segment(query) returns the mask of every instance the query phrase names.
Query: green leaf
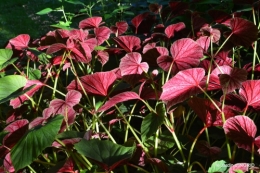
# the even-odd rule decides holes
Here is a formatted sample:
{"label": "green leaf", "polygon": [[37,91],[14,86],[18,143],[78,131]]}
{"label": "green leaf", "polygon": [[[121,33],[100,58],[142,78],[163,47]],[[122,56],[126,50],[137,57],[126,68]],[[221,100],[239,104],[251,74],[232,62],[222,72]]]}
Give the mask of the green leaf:
{"label": "green leaf", "polygon": [[9,132],[4,130],[0,132],[0,145],[2,145],[2,142],[4,138]]}
{"label": "green leaf", "polygon": [[69,3],[77,5],[81,5],[85,6],[86,5],[82,2],[77,0],[64,0],[68,3]]}
{"label": "green leaf", "polygon": [[4,69],[5,68],[9,65],[14,63],[18,58],[14,58],[7,60],[7,61],[0,65],[0,70]]}
{"label": "green leaf", "polygon": [[218,172],[225,172],[227,170],[227,166],[225,161],[223,160],[219,160],[221,161],[215,161],[208,170],[209,173]]}
{"label": "green leaf", "polygon": [[2,65],[6,62],[12,57],[13,53],[14,52],[10,49],[0,49],[0,65]]}
{"label": "green leaf", "polygon": [[38,15],[42,15],[47,14],[53,11],[54,10],[50,8],[46,8],[36,13]]}
{"label": "green leaf", "polygon": [[41,78],[41,71],[37,69],[29,68],[28,71],[28,78],[31,80],[37,80]]}
{"label": "green leaf", "polygon": [[57,137],[59,139],[64,139],[79,138],[83,138],[85,133],[85,132],[70,131],[65,131],[65,132],[58,134]]}
{"label": "green leaf", "polygon": [[28,80],[24,77],[19,75],[10,75],[2,78],[0,78],[0,102],[3,98],[4,99],[9,96],[14,92],[23,87],[24,87],[27,81]]}
{"label": "green leaf", "polygon": [[97,46],[93,49],[98,50],[103,50],[101,51],[108,49],[106,47],[102,46]]}
{"label": "green leaf", "polygon": [[135,146],[131,147],[125,147],[114,143],[110,141],[103,141],[94,139],[92,140],[88,140],[82,139],[79,143],[75,144],[75,149],[81,154],[96,161],[104,164],[107,166],[112,166],[117,163],[127,159],[131,158],[135,150]]}
{"label": "green leaf", "polygon": [[19,169],[23,168],[33,162],[33,160],[37,158],[44,149],[52,144],[60,128],[64,116],[60,115],[56,115],[56,116],[49,120],[44,126],[40,125],[35,127],[34,128],[29,130],[19,141],[11,150],[11,159],[15,170],[19,170]]}
{"label": "green leaf", "polygon": [[144,119],[142,122],[141,129],[141,137],[143,142],[148,138],[154,134],[157,130],[159,126],[163,123],[165,110],[163,103],[161,103],[156,106],[156,110],[157,114],[153,113],[149,113]]}
{"label": "green leaf", "polygon": [[126,15],[133,16],[135,15],[135,13],[127,11],[124,11],[125,16]]}

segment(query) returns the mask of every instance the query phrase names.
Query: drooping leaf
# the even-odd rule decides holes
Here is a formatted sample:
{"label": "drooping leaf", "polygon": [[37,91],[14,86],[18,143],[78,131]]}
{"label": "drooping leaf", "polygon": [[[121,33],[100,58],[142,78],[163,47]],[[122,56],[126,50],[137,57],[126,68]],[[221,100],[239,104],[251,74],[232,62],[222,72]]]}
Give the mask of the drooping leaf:
{"label": "drooping leaf", "polygon": [[189,69],[181,71],[178,73],[176,75],[163,85],[163,91],[160,98],[162,100],[171,106],[181,102],[193,95],[195,95],[201,92],[199,88],[198,87],[205,74],[205,73],[204,69],[200,68],[192,68],[194,69]]}
{"label": "drooping leaf", "polygon": [[127,54],[122,58],[120,63],[119,66],[121,73],[122,76],[134,74],[142,74],[143,72],[147,72],[149,67],[147,63],[146,62],[142,62],[141,64],[141,58],[142,60],[141,54],[136,52],[132,52]]}
{"label": "drooping leaf", "polygon": [[124,92],[117,95],[111,98],[102,106],[98,109],[98,112],[105,111],[112,107],[118,103],[130,100],[139,99],[140,99],[139,95],[134,92],[128,91],[126,92]]}
{"label": "drooping leaf", "polygon": [[170,25],[165,29],[165,33],[168,38],[174,37],[175,32],[177,32],[185,28],[185,24],[182,22],[181,22],[174,24]]}
{"label": "drooping leaf", "polygon": [[156,108],[157,108],[157,113],[150,113],[147,115],[145,117],[142,122],[141,129],[141,137],[143,142],[145,142],[147,138],[148,138],[155,133],[161,124],[163,123],[164,119],[165,109],[163,103],[159,103],[161,104],[158,104]]}
{"label": "drooping leaf", "polygon": [[230,24],[232,31],[230,32],[226,32],[225,35],[228,36],[231,34],[230,41],[235,45],[243,46],[247,47],[251,46],[252,43],[257,40],[258,36],[258,31],[257,26],[253,23],[245,19],[235,17],[230,20]]}
{"label": "drooping leaf", "polygon": [[107,27],[103,26],[102,27],[96,28],[95,27],[94,31],[97,41],[97,45],[100,45],[110,37],[111,30]]}
{"label": "drooping leaf", "polygon": [[56,135],[60,129],[60,126],[62,122],[64,116],[58,115],[48,121],[44,126],[38,126],[34,128],[29,130],[27,134],[25,134],[22,138],[11,150],[11,159],[15,169],[18,170],[30,164],[33,160],[37,158],[38,156],[42,151],[42,150],[51,145],[54,140]]}
{"label": "drooping leaf", "polygon": [[82,91],[84,89],[87,93],[104,96],[107,96],[109,88],[114,82],[117,78],[114,72],[110,71],[106,72],[97,72],[93,74],[84,76],[79,78],[81,83],[83,87],[83,89],[82,88],[78,81],[74,80],[67,86],[68,91],[69,90],[75,90]]}
{"label": "drooping leaf", "polygon": [[258,87],[260,84],[260,80],[248,80],[244,82],[243,81],[241,89],[239,91],[240,96],[242,96],[246,102],[247,103],[246,107],[247,109],[249,105],[250,106],[257,110],[259,110],[260,108],[260,88]]}
{"label": "drooping leaf", "polygon": [[197,44],[196,42],[191,39],[187,38],[183,38],[185,39],[180,39],[174,42],[171,47],[170,51],[171,51],[172,58],[170,57],[165,58],[165,56],[160,56],[157,60],[158,65],[159,65],[163,70],[168,71],[172,65],[171,74],[175,74],[179,71],[199,66],[200,58],[203,57],[203,51],[202,47]]}
{"label": "drooping leaf", "polygon": [[16,91],[21,88],[24,87],[27,81],[27,80],[24,76],[16,75],[11,75],[0,78],[0,103],[2,99],[4,99],[9,96]]}
{"label": "drooping leaf", "polygon": [[135,146],[131,147],[126,147],[116,144],[112,143],[111,141],[105,140],[88,140],[82,139],[80,142],[74,145],[76,150],[81,154],[98,162],[106,171],[110,171],[112,170],[128,159],[130,159],[132,156],[135,150]]}
{"label": "drooping leaf", "polygon": [[224,131],[228,138],[235,142],[238,147],[238,148],[242,148],[250,152],[251,152],[252,146],[257,130],[257,128],[253,120],[252,121],[249,117],[241,115],[240,115],[227,119],[223,126]]}
{"label": "drooping leaf", "polygon": [[140,47],[141,42],[140,38],[139,38],[135,36],[131,36],[127,35],[129,36],[119,36],[115,38],[114,39],[115,42],[127,52],[132,52],[138,50],[141,46]]}
{"label": "drooping leaf", "polygon": [[79,23],[79,28],[85,29],[89,29],[98,28],[102,23],[101,24],[102,18],[103,17],[90,17],[92,18],[88,18],[83,20]]}
{"label": "drooping leaf", "polygon": [[0,66],[1,66],[5,63],[12,57],[13,53],[14,52],[10,49],[0,49]]}
{"label": "drooping leaf", "polygon": [[10,40],[9,41],[10,44],[17,50],[22,50],[28,48],[28,45],[30,40],[30,36],[27,34],[21,34],[17,36],[18,37],[13,38]]}
{"label": "drooping leaf", "polygon": [[44,84],[41,82],[37,80],[29,80],[25,83],[27,84],[24,86],[23,90],[27,90],[27,88],[31,88],[29,87],[35,86],[32,88],[24,94],[20,96],[17,98],[13,99],[10,101],[10,105],[13,106],[14,109],[20,106],[21,106],[21,105],[24,101],[28,100],[28,97],[26,96],[32,97]]}

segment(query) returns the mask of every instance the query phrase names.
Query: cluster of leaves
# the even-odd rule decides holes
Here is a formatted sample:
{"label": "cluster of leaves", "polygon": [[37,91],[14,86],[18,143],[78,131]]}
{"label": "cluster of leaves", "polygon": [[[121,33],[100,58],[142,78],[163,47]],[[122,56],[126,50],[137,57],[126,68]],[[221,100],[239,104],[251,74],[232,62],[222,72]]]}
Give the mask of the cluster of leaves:
{"label": "cluster of leaves", "polygon": [[[0,89],[1,143],[0,150],[2,162],[1,170],[7,172],[20,172],[28,170],[35,172],[154,172],[188,172],[201,170],[211,172],[258,171],[260,168],[252,164],[259,161],[260,149],[260,137],[257,133],[257,123],[260,106],[260,92],[258,44],[258,27],[260,23],[256,17],[259,12],[259,2],[234,0],[228,1],[228,5],[213,1],[199,1],[189,2],[173,1],[166,4],[149,3],[149,11],[137,15],[130,21],[119,21],[108,27],[102,17],[96,16],[87,18],[79,22],[78,29],[57,29],[36,40],[31,40],[29,35],[23,34],[11,39],[5,49],[0,49]],[[205,12],[204,5],[213,7]],[[232,10],[236,11],[231,14],[226,12]]]}

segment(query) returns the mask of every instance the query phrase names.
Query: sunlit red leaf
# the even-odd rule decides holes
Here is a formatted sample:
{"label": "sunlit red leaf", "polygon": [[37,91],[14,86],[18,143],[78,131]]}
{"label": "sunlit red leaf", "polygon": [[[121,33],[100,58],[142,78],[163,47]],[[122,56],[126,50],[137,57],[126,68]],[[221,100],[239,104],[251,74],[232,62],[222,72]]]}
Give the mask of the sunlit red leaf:
{"label": "sunlit red leaf", "polygon": [[213,58],[215,58],[215,62],[220,66],[226,65],[231,66],[232,66],[233,61],[231,57],[230,59],[228,55],[229,53],[229,51],[221,51]]}
{"label": "sunlit red leaf", "polygon": [[[93,74],[84,76],[79,78],[82,85],[84,89],[87,93],[92,94],[104,96],[107,96],[109,87],[110,87],[117,78],[114,72],[110,71],[106,72],[97,72]],[[81,91],[83,90],[81,86],[78,81],[74,80],[67,86],[68,91],[69,90],[76,90]]]}
{"label": "sunlit red leaf", "polygon": [[187,38],[182,39],[178,40],[177,41],[173,43],[170,50],[172,56],[172,60],[170,60],[170,57],[160,56],[157,60],[158,65],[164,70],[167,71],[170,69],[171,64],[173,64],[171,70],[172,74],[176,74],[178,72],[182,70],[187,69],[198,66],[200,61],[200,58],[203,57],[203,49],[196,42],[191,39]]}
{"label": "sunlit red leaf", "polygon": [[252,43],[257,40],[258,36],[258,30],[256,25],[250,21],[241,18],[235,17],[230,20],[230,24],[232,31],[230,32],[226,32],[225,35],[228,36],[231,34],[231,37],[228,39],[235,45],[243,46],[247,47],[251,46]]}
{"label": "sunlit red leaf", "polygon": [[229,168],[229,173],[236,173],[237,171],[238,170],[242,170],[240,171],[245,172],[249,171],[249,168],[250,164],[248,163],[237,163],[233,165]]}
{"label": "sunlit red leaf", "polygon": [[165,33],[168,38],[174,37],[175,32],[177,32],[185,28],[185,24],[182,22],[181,22],[174,24],[170,25],[165,29]]}
{"label": "sunlit red leaf", "polygon": [[211,27],[206,26],[204,27],[203,27],[200,29],[204,36],[212,37],[211,38],[211,39],[213,43],[217,43],[218,44],[221,34],[219,30]]}
{"label": "sunlit red leaf", "polygon": [[145,12],[145,13],[140,14],[135,17],[131,20],[131,22],[135,28],[135,34],[137,34],[137,32],[138,28],[141,23],[149,14],[149,12]]}
{"label": "sunlit red leaf", "polygon": [[65,100],[66,105],[69,105],[67,106],[72,107],[79,103],[82,96],[80,92],[74,90],[70,90],[66,95]]}
{"label": "sunlit red leaf", "polygon": [[102,23],[101,24],[102,18],[103,17],[90,17],[92,18],[88,18],[83,20],[79,23],[79,28],[85,29],[89,29],[98,28]]}
{"label": "sunlit red leaf", "polygon": [[128,91],[129,92],[124,92],[117,95],[109,99],[103,106],[98,109],[98,112],[105,111],[114,106],[118,103],[119,103],[130,100],[139,99],[140,99],[139,95],[138,94],[134,92]]}
{"label": "sunlit red leaf", "polygon": [[22,50],[28,48],[28,45],[30,40],[30,36],[27,34],[22,34],[20,35],[19,35],[16,37],[9,40],[9,42],[13,47],[14,45],[14,48],[18,50]]}
{"label": "sunlit red leaf", "polygon": [[229,138],[235,142],[238,147],[238,148],[242,148],[250,152],[251,152],[252,146],[257,130],[257,128],[253,120],[246,116],[239,115],[226,120],[226,121],[223,126],[224,131],[228,138]]}
{"label": "sunlit red leaf", "polygon": [[141,42],[140,38],[139,38],[135,36],[119,36],[115,38],[114,37],[114,41],[127,52],[132,52],[138,50],[141,46],[140,47]]}
{"label": "sunlit red leaf", "polygon": [[116,26],[113,26],[110,28],[113,33],[117,35],[116,36],[122,35],[123,34],[127,31],[128,27],[128,26],[127,22],[123,21],[119,21],[121,22],[116,22]]}
{"label": "sunlit red leaf", "polygon": [[161,95],[160,99],[167,103],[170,106],[174,105],[183,101],[189,97],[193,95],[195,95],[201,92],[199,88],[200,82],[203,78],[205,74],[205,73],[204,69],[200,68],[192,68],[194,69],[189,69],[181,71],[178,73],[176,75],[163,85],[163,91]]}
{"label": "sunlit red leaf", "polygon": [[[37,80],[28,80],[24,88],[22,89],[25,89],[33,85],[37,85],[35,86],[30,90],[23,95],[18,97],[18,98],[13,99],[10,101],[10,105],[13,106],[14,109],[20,107],[23,102],[27,100],[28,100],[28,96],[31,97],[44,85],[43,83]],[[25,94],[28,95],[26,97]]]}
{"label": "sunlit red leaf", "polygon": [[259,89],[260,84],[260,80],[248,80],[242,83],[242,85],[241,90],[240,88],[239,93],[246,101],[247,102],[246,109],[250,106],[257,110],[260,110],[260,87]]}
{"label": "sunlit red leaf", "polygon": [[126,54],[122,59],[119,65],[120,71],[121,69],[121,74],[122,76],[134,74],[142,74],[143,72],[147,72],[149,67],[147,63],[145,62],[143,62],[141,63],[142,58],[140,53],[134,52]]}
{"label": "sunlit red leaf", "polygon": [[110,37],[111,30],[107,27],[103,26],[102,27],[96,28],[94,30],[95,35],[97,40],[97,44],[100,45]]}

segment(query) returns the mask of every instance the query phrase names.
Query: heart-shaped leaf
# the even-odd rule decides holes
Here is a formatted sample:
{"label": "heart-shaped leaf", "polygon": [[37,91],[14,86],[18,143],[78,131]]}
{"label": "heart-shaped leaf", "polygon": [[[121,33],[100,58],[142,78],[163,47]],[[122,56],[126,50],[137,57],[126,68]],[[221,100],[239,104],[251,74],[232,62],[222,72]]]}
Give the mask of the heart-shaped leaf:
{"label": "heart-shaped leaf", "polygon": [[110,37],[111,30],[107,27],[103,26],[102,27],[96,28],[94,30],[95,35],[97,40],[97,44],[100,45]]}
{"label": "heart-shaped leaf", "polygon": [[0,66],[1,66],[5,63],[12,57],[13,53],[14,52],[10,49],[0,49]]}
{"label": "heart-shaped leaf", "polygon": [[187,38],[186,38],[175,41],[172,45],[170,49],[172,57],[169,57],[165,58],[165,56],[160,56],[157,60],[158,65],[164,70],[167,71],[169,70],[172,65],[171,72],[173,74],[175,74],[180,71],[183,70],[198,66],[200,61],[200,58],[203,57],[203,51],[202,47],[197,44],[196,42],[191,39]]}
{"label": "heart-shaped leaf", "polygon": [[141,23],[149,14],[149,12],[145,12],[145,13],[140,14],[135,17],[131,20],[131,22],[135,28],[135,34],[137,34],[137,32],[138,28]]}
{"label": "heart-shaped leaf", "polygon": [[98,162],[103,168],[104,169],[109,172],[126,160],[131,158],[135,150],[135,146],[131,147],[126,147],[116,144],[112,143],[111,141],[103,140],[88,140],[82,139],[80,142],[74,145],[76,150],[81,154]]}
{"label": "heart-shaped leaf", "polygon": [[135,36],[119,36],[115,38],[114,37],[114,41],[127,52],[132,52],[138,50],[141,46],[140,47],[141,42],[140,38],[139,38]]}
{"label": "heart-shaped leaf", "polygon": [[110,28],[112,32],[116,34],[116,36],[122,35],[123,34],[127,31],[128,27],[128,26],[127,22],[123,21],[119,21],[121,22],[116,22],[116,26],[113,26]]}
{"label": "heart-shaped leaf", "polygon": [[165,33],[168,38],[174,37],[175,32],[177,32],[185,28],[185,24],[182,22],[181,22],[174,24],[170,25],[165,29]]}
{"label": "heart-shaped leaf", "polygon": [[136,52],[132,52],[125,55],[121,60],[119,67],[121,71],[121,74],[122,76],[134,74],[142,74],[143,72],[147,72],[149,67],[147,63],[146,62],[142,62],[141,64],[141,58],[142,60],[141,54]]}
{"label": "heart-shaped leaf", "polygon": [[27,134],[25,134],[22,138],[11,150],[11,159],[14,166],[15,170],[18,170],[30,164],[33,160],[37,158],[38,156],[42,151],[42,150],[51,145],[60,129],[60,127],[64,116],[58,115],[48,121],[44,126],[38,126],[34,128],[29,130]]}
{"label": "heart-shaped leaf", "polygon": [[23,34],[19,35],[16,37],[10,40],[9,39],[9,43],[13,46],[14,46],[14,48],[18,50],[22,50],[28,48],[28,45],[30,40],[30,36],[27,34]]}
{"label": "heart-shaped leaf", "polygon": [[204,69],[200,68],[192,68],[194,69],[189,69],[181,71],[178,73],[176,75],[163,85],[163,91],[160,98],[162,100],[171,106],[172,106],[183,101],[189,97],[193,95],[195,95],[201,92],[201,91],[198,87],[200,86],[200,82],[203,78],[205,74],[205,73]]}
{"label": "heart-shaped leaf", "polygon": [[83,20],[79,23],[79,28],[85,29],[89,29],[98,28],[102,23],[101,24],[102,18],[103,17],[90,17],[92,18],[88,18]]}
{"label": "heart-shaped leaf", "polygon": [[[107,96],[109,87],[110,87],[117,78],[114,72],[110,71],[106,72],[97,72],[93,74],[84,76],[79,78],[82,85],[84,89],[87,93],[104,96]],[[68,91],[69,90],[76,90],[81,91],[83,90],[81,86],[78,81],[74,80],[67,86]]]}

